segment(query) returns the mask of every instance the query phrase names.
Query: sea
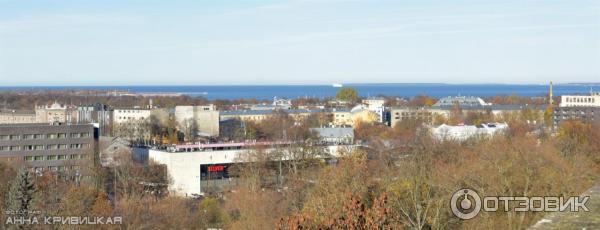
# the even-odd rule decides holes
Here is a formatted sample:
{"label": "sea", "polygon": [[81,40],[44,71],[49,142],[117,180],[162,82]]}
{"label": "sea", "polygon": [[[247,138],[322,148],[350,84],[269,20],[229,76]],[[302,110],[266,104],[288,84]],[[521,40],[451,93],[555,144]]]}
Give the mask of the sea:
{"label": "sea", "polygon": [[[68,89],[91,90],[111,90],[128,91],[132,93],[149,94],[163,94],[167,95],[182,94],[194,97],[203,97],[210,100],[219,99],[226,99],[255,98],[261,100],[269,100],[275,97],[292,99],[301,98],[332,98],[340,88],[332,85],[204,85],[165,85],[139,86],[131,85],[129,86],[37,86],[33,87],[21,86],[0,86],[0,91],[46,90],[63,90]],[[421,95],[438,98],[446,96],[477,96],[481,97],[514,95],[532,97],[543,97],[548,95],[550,85],[517,84],[414,84],[346,84],[342,86],[355,88],[361,97],[392,96],[410,98]],[[569,94],[589,94],[595,87],[600,89],[600,84],[558,84],[553,87],[554,96]]]}

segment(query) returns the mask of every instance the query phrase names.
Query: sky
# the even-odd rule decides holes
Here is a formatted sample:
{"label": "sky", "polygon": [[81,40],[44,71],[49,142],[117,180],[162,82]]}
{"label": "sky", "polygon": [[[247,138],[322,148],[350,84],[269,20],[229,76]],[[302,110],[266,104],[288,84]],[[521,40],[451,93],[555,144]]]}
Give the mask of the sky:
{"label": "sky", "polygon": [[425,0],[408,1],[325,0],[241,1],[118,0],[90,1],[60,0],[0,0],[0,86],[63,85],[211,85],[266,84],[393,83],[476,83],[539,84],[549,82],[600,82],[600,0],[569,0],[504,0],[500,1],[468,0],[437,1]]}

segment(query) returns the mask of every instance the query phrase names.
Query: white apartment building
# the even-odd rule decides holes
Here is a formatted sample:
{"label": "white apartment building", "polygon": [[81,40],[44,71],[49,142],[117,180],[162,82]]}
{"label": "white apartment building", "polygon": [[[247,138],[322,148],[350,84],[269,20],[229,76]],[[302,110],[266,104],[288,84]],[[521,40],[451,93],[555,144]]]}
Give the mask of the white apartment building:
{"label": "white apartment building", "polygon": [[384,115],[385,109],[384,105],[385,103],[385,99],[383,98],[375,97],[372,97],[365,99],[361,102],[366,105],[366,109],[370,111],[375,112],[378,116],[378,121],[382,123],[384,122]]}
{"label": "white apartment building", "polygon": [[467,140],[471,138],[482,137],[489,137],[497,134],[502,133],[509,129],[507,123],[488,123],[490,124],[470,125],[466,125],[452,126],[443,124],[430,130],[433,137],[439,140],[446,140],[463,141]]}
{"label": "white apartment building", "polygon": [[559,105],[559,107],[600,107],[600,92],[594,92],[596,93],[592,93],[589,95],[562,95],[561,97],[561,101]]}
{"label": "white apartment building", "polygon": [[114,109],[113,114],[113,120],[114,124],[136,123],[141,123],[145,121],[149,118],[151,114],[151,110],[147,109],[138,109],[126,108],[124,109]]}

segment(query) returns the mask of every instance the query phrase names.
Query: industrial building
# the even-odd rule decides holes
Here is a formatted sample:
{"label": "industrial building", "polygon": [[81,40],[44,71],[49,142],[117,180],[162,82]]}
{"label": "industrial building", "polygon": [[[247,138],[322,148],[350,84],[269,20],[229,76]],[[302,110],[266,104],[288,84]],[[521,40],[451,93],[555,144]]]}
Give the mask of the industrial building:
{"label": "industrial building", "polygon": [[[195,196],[204,194],[210,190],[230,182],[229,171],[230,166],[234,164],[240,164],[251,162],[252,158],[246,157],[257,146],[263,146],[263,152],[272,152],[277,145],[281,148],[285,148],[289,147],[290,142],[244,142],[240,143],[223,143],[178,145],[168,149],[134,148],[134,158],[138,161],[147,163],[151,161],[166,166],[168,174],[172,181],[168,188],[171,193],[180,196]],[[321,146],[325,155],[313,157],[322,158],[330,158],[337,157],[340,151],[350,152],[353,147],[352,145],[333,145],[329,146]],[[283,155],[281,160],[292,160],[294,155],[292,154]]]}

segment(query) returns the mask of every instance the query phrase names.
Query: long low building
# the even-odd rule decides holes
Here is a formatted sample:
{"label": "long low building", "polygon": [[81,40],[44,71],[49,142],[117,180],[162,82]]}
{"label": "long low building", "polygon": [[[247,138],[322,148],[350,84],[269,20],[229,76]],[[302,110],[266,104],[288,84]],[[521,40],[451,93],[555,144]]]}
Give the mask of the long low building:
{"label": "long low building", "polygon": [[[134,157],[137,161],[146,162],[152,162],[165,165],[172,182],[169,186],[169,191],[175,195],[184,196],[192,196],[201,195],[206,192],[206,188],[202,187],[203,182],[214,180],[228,180],[228,168],[233,164],[240,163],[251,162],[246,154],[251,153],[252,149],[250,147],[263,144],[267,146],[277,145],[288,146],[284,143],[259,143],[252,142],[248,143],[231,143],[179,146],[166,150],[143,148],[134,148]],[[354,147],[351,145],[338,145],[334,146],[326,146],[322,147],[326,156],[320,156],[317,158],[322,158],[337,157],[340,151],[349,151]],[[263,150],[267,152],[274,150],[272,146]],[[289,155],[282,160],[290,160],[293,155]]]}
{"label": "long low building", "polygon": [[430,130],[433,137],[439,140],[464,141],[471,138],[484,137],[489,137],[498,134],[502,133],[508,130],[508,125],[505,123],[490,123],[488,124],[472,125],[468,125],[452,126],[443,124]]}
{"label": "long low building", "polygon": [[[449,118],[452,112],[457,109],[457,107],[444,105],[442,106],[434,106],[412,107],[408,106],[402,107],[396,107],[391,109],[391,126],[393,127],[404,120],[420,120],[427,124],[433,124],[437,115],[445,118]],[[462,113],[465,114],[472,112],[477,113],[487,113],[492,114],[495,116],[500,116],[506,113],[513,113],[520,112],[527,109],[537,111],[544,111],[549,107],[546,105],[496,105],[474,106],[468,106],[462,105],[458,107]]]}

